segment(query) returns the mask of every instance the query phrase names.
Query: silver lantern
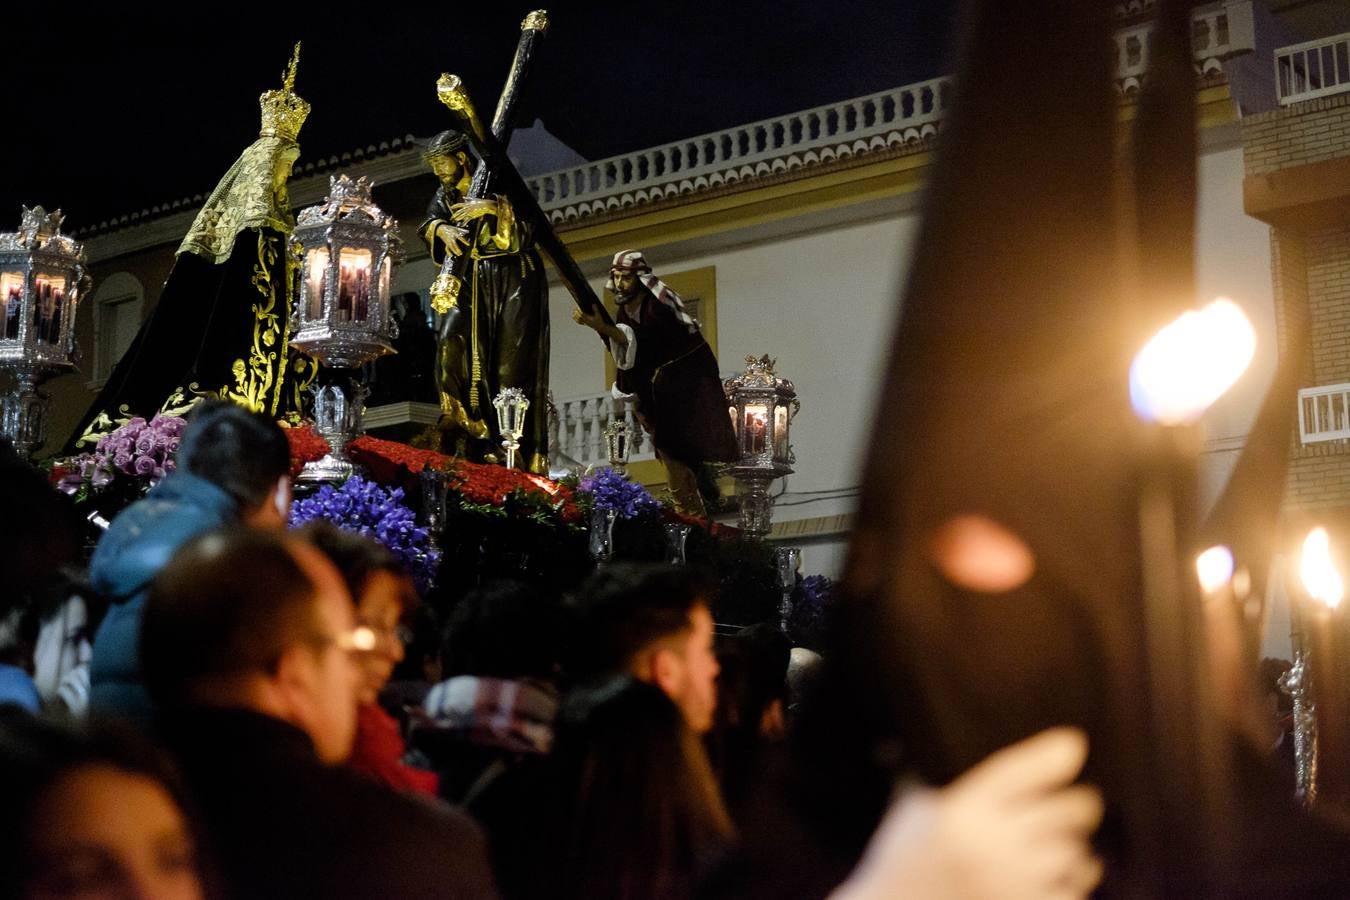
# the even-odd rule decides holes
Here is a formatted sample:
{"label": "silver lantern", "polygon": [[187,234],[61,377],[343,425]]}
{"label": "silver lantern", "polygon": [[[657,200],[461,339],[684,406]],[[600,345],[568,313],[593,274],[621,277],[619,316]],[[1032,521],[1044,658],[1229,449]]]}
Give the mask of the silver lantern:
{"label": "silver lantern", "polygon": [[501,444],[506,455],[505,464],[506,468],[515,468],[515,454],[519,447],[519,440],[524,431],[525,415],[531,402],[520,388],[505,388],[492,400],[498,419],[499,431],[502,436]]}
{"label": "silver lantern", "polygon": [[770,532],[773,499],[768,490],[773,480],[792,473],[795,460],[790,441],[790,424],[800,407],[792,382],[774,375],[775,360],[766,355],[760,358],[747,355],[745,372],[723,382],[741,458],[730,468],[730,474],[737,480],[740,503],[739,527],[750,537],[763,538]]}
{"label": "silver lantern", "polygon": [[23,209],[20,229],[13,233],[0,233],[0,300],[3,304],[3,316],[0,320],[0,367],[11,371],[12,385],[0,403],[0,431],[22,455],[29,455],[45,442],[48,398],[37,389],[39,384],[50,372],[74,367],[75,345],[74,320],[78,299],[91,285],[84,268],[83,245],[59,233],[63,217],[60,210],[49,214],[40,206]]}
{"label": "silver lantern", "polygon": [[613,469],[621,474],[626,474],[626,468],[630,460],[633,431],[626,421],[622,418],[617,418],[605,428],[603,433],[605,438],[609,464]]}
{"label": "silver lantern", "polygon": [[393,265],[398,255],[397,223],[373,202],[368,178],[331,177],[329,197],[321,204],[301,211],[290,240],[293,253],[301,259],[300,282],[291,316],[291,346],[340,371],[327,385],[314,387],[316,429],[327,441],[332,451],[321,460],[308,464],[300,476],[301,481],[338,481],[354,471],[344,448],[360,432],[366,389],[361,382],[360,367],[394,350],[390,343],[396,332],[390,313],[390,288]]}

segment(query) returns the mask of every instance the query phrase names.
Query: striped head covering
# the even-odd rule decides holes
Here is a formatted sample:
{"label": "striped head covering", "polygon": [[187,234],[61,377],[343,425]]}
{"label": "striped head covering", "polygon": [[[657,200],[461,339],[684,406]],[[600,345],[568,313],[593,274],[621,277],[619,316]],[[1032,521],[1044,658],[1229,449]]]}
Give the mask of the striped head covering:
{"label": "striped head covering", "polygon": [[700,328],[699,323],[687,310],[681,297],[656,276],[640,250],[624,250],[615,254],[611,267],[610,276],[605,284],[606,290],[615,291],[614,273],[636,273],[641,284],[655,296],[657,300],[671,308],[679,320],[695,329]]}

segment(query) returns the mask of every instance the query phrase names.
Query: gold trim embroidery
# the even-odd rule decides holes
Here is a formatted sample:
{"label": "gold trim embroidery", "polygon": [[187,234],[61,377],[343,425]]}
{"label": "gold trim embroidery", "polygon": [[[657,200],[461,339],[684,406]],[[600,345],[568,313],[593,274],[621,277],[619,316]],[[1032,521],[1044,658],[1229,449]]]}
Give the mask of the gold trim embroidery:
{"label": "gold trim embroidery", "polygon": [[[253,304],[252,309],[255,316],[252,345],[247,362],[243,359],[236,359],[231,366],[236,387],[232,390],[227,383],[221,387],[220,396],[256,412],[266,412],[268,392],[278,380],[276,376],[278,359],[284,364],[284,351],[273,350],[286,323],[283,316],[275,311],[277,304],[277,291],[272,272],[278,258],[277,239],[266,232],[258,231],[258,260],[254,267],[252,284],[263,299]],[[279,389],[270,407],[274,416],[280,393]]]}

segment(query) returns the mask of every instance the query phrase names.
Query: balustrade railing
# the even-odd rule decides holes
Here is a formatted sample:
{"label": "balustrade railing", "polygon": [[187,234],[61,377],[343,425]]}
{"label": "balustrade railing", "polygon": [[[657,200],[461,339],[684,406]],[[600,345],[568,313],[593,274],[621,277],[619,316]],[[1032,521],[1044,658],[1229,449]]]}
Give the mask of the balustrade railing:
{"label": "balustrade railing", "polygon": [[[597,201],[683,183],[709,187],[714,176],[731,171],[784,171],[790,166],[830,157],[840,146],[855,150],[919,141],[936,134],[948,107],[953,82],[948,75],[917,83],[690,138],[535,176],[526,180],[543,210],[552,211],[570,208],[595,209]],[[1253,49],[1253,20],[1249,1],[1210,4],[1194,11],[1192,40],[1197,70],[1206,73],[1218,70],[1223,59]],[[1119,88],[1126,96],[1138,88],[1149,64],[1149,39],[1155,24],[1146,20],[1116,31],[1116,77]],[[1126,6],[1146,8],[1152,3],[1133,0]],[[784,159],[795,156],[798,161],[790,164]]]}
{"label": "balustrade railing", "polygon": [[1343,92],[1350,91],[1350,32],[1280,48],[1275,51],[1276,83],[1279,102],[1284,105]]}
{"label": "balustrade railing", "polygon": [[736,166],[750,165],[794,152],[803,152],[868,139],[893,131],[911,131],[914,138],[934,134],[948,103],[950,77],[939,78],[691,138],[540,175],[527,181],[544,209],[578,203],[620,191],[634,191],[677,179],[690,179]]}
{"label": "balustrade railing", "polygon": [[550,445],[583,466],[608,464],[608,452],[604,431],[615,420],[621,418],[628,423],[633,438],[629,462],[655,459],[655,452],[649,436],[641,428],[636,419],[632,404],[617,401],[607,392],[556,401],[557,416],[551,419],[550,427],[557,429]]}
{"label": "balustrade railing", "polygon": [[1300,438],[1302,444],[1350,439],[1350,383],[1336,384],[1304,389],[1299,392],[1298,411]]}

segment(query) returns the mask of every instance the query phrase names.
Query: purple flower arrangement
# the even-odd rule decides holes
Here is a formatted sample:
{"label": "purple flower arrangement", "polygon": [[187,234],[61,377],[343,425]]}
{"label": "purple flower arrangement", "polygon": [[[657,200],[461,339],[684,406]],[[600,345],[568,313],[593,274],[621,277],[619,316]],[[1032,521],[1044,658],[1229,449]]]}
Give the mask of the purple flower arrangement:
{"label": "purple flower arrangement", "polygon": [[100,438],[92,452],[82,454],[61,463],[63,473],[57,487],[71,495],[103,491],[116,480],[126,477],[143,481],[146,490],[175,469],[174,455],[178,450],[186,423],[182,417],[159,414],[148,421],[141,417],[132,418],[123,425]]}
{"label": "purple flower arrangement", "polygon": [[630,480],[612,468],[605,467],[594,470],[581,478],[577,488],[579,493],[590,496],[592,508],[615,510],[622,519],[631,519],[645,512],[657,512],[663,507],[641,483]]}
{"label": "purple flower arrangement", "polygon": [[324,485],[313,496],[293,502],[289,524],[293,528],[315,519],[327,519],[338,527],[370,537],[385,546],[400,560],[414,579],[419,591],[424,593],[429,589],[436,574],[440,553],[431,543],[428,530],[417,526],[415,513],[403,501],[405,492],[400,488],[389,489],[358,475],[352,475],[339,487]]}
{"label": "purple flower arrangement", "polygon": [[799,579],[794,590],[792,610],[790,620],[790,630],[797,644],[822,652],[825,648],[827,633],[832,615],[831,609],[836,597],[836,588],[832,580],[823,575],[813,575]]}

